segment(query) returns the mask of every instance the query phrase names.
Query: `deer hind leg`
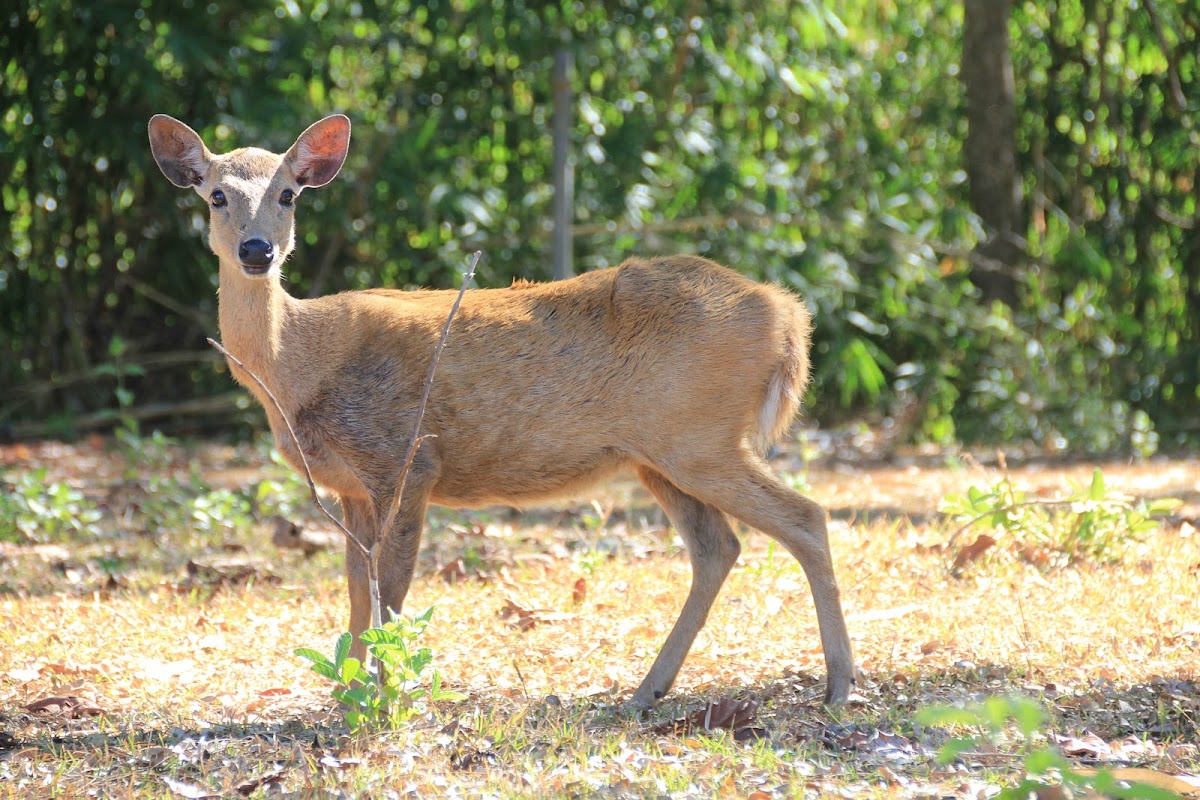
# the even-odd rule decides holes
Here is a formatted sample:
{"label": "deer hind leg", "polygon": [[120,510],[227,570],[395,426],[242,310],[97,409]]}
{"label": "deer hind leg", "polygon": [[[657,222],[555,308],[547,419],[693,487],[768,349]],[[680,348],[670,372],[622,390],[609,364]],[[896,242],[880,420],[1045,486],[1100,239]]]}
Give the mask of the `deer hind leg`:
{"label": "deer hind leg", "polygon": [[679,616],[648,674],[634,694],[631,703],[635,707],[648,708],[669,690],[697,634],[704,624],[712,604],[739,554],[740,546],[723,512],[683,492],[660,473],[642,466],[637,473],[643,483],[661,504],[672,524],[684,540],[690,556],[693,572],[692,584]]}
{"label": "deer hind leg", "polygon": [[799,561],[811,587],[828,674],[825,703],[834,704],[845,702],[855,678],[855,669],[830,553],[824,510],[816,503],[784,486],[756,456],[744,452],[742,459],[728,462],[714,468],[710,461],[704,469],[678,471],[671,476],[690,493],[768,535],[780,543]]}

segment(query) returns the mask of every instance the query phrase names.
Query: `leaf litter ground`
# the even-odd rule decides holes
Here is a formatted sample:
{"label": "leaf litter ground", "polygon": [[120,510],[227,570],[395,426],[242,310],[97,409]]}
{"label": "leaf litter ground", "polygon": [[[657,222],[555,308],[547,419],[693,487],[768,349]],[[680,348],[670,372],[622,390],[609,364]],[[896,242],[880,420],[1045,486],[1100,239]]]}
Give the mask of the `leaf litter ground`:
{"label": "leaf litter ground", "polygon": [[[830,510],[832,547],[862,678],[850,705],[830,712],[820,706],[824,665],[806,580],[795,562],[756,532],[742,531],[743,553],[669,696],[651,715],[632,715],[619,708],[645,673],[681,605],[691,575],[685,551],[647,495],[632,481],[615,481],[578,503],[524,513],[434,511],[407,609],[436,608],[424,638],[447,685],[469,699],[435,706],[401,730],[349,735],[323,684],[291,652],[302,645],[329,652],[348,615],[340,551],[276,549],[269,512],[285,509],[298,527],[322,528],[294,479],[264,457],[265,447],[159,446],[153,481],[135,451],[95,439],[79,445],[15,445],[0,450],[6,482],[37,469],[83,492],[102,512],[100,521],[73,535],[0,544],[0,797],[459,796],[532,797],[988,797],[1020,778],[1024,742],[1011,735],[941,767],[934,755],[951,733],[914,723],[917,708],[1008,693],[1034,698],[1051,713],[1041,742],[1084,766],[1133,767],[1187,781],[1199,771],[1200,667],[1200,461],[1187,458],[1101,464],[1108,485],[1134,497],[1180,497],[1184,506],[1114,563],[1089,562],[1050,571],[1019,563],[985,564],[954,577],[953,524],[936,513],[939,498],[997,475],[968,457],[916,453],[881,462],[827,455],[806,466],[787,452],[774,462]],[[1088,481],[1096,464],[1031,460],[1009,468],[1009,477],[1032,497],[1057,497]],[[215,512],[213,498],[250,498]]]}

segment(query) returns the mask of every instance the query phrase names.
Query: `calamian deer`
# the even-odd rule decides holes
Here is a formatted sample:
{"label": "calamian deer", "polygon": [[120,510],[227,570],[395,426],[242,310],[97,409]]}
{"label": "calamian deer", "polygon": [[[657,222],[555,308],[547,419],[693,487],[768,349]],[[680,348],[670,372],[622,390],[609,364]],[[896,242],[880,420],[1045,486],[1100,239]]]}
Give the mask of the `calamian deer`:
{"label": "calamian deer", "polygon": [[[429,361],[456,294],[452,291],[357,290],[313,299],[294,299],[281,286],[281,266],[294,247],[294,207],[304,189],[332,181],[347,156],[351,122],[338,114],[315,123],[282,155],[251,147],[215,156],[190,127],[159,114],[148,123],[152,153],[166,177],[178,187],[192,187],[210,207],[209,244],[219,260],[219,323],[224,345],[269,387],[295,429],[294,441],[274,405],[245,371],[230,363],[233,375],[262,401],[280,451],[299,470],[302,449],[316,482],[338,494],[347,526],[369,547],[382,534],[379,575],[382,604],[399,613],[413,575],[427,504],[472,508],[495,503],[520,507],[580,491],[618,470],[631,468],[662,507],[687,546],[694,576],[680,615],[631,703],[645,708],[667,693],[741,548],[726,514],[774,538],[799,561],[811,586],[828,675],[825,702],[845,701],[855,674],[821,507],[782,484],[765,463],[763,452],[788,429],[808,381],[810,316],[795,296],[694,256],[634,260],[563,281],[466,292],[437,371],[421,433],[430,434],[417,453],[392,530],[378,532],[396,487]],[[352,634],[369,626],[368,560],[353,547],[346,550]]]}

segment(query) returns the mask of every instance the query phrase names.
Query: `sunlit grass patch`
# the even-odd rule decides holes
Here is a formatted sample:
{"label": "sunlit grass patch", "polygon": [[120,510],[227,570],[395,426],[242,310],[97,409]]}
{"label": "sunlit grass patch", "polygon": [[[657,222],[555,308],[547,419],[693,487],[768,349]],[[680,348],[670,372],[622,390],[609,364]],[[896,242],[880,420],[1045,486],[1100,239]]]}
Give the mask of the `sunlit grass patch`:
{"label": "sunlit grass patch", "polygon": [[[1123,759],[1173,775],[1197,770],[1196,650],[1200,647],[1200,536],[1190,527],[1200,496],[1200,465],[1168,461],[1145,468],[1103,465],[1108,486],[1130,495],[1183,497],[1176,521],[1148,533],[1122,563],[1086,559],[1050,572],[1016,560],[954,577],[954,549],[945,546],[955,527],[934,514],[939,497],[985,477],[974,470],[848,466],[807,472],[814,497],[832,510],[831,541],[861,678],[851,703],[837,710],[820,708],[824,666],[808,584],[793,558],[756,532],[742,531],[743,551],[671,693],[647,716],[619,707],[645,674],[683,601],[691,575],[685,549],[635,482],[618,482],[580,503],[518,515],[503,509],[433,513],[407,609],[437,609],[423,637],[447,686],[467,698],[437,703],[397,728],[352,734],[323,682],[292,651],[305,645],[327,650],[345,627],[348,611],[340,552],[277,551],[265,524],[268,505],[252,498],[263,481],[287,481],[254,451],[200,450],[171,459],[181,483],[197,464],[205,493],[225,491],[249,500],[248,520],[207,526],[194,519],[147,532],[135,517],[118,525],[107,492],[126,483],[119,453],[82,450],[87,477],[67,475],[71,452],[56,451],[49,478],[72,481],[105,512],[100,535],[47,544],[5,545],[0,613],[0,755],[0,796],[173,797],[200,794],[264,796],[270,791],[371,795],[781,797],[974,794],[1016,780],[1019,764],[1008,746],[942,767],[935,758],[947,735],[914,722],[918,709],[1014,693],[1044,704],[1050,716],[1039,734],[1051,748],[1094,735]],[[1058,471],[1013,468],[1013,480],[1033,496],[1065,493],[1092,473],[1085,464]],[[78,705],[56,713],[25,708],[53,698],[78,698]],[[221,557],[249,567],[221,573]]]}

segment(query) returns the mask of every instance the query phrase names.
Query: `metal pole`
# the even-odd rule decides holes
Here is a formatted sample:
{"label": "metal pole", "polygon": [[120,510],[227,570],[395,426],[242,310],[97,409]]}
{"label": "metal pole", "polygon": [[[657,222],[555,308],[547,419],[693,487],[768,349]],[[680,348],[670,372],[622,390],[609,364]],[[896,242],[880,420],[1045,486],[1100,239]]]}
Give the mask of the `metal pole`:
{"label": "metal pole", "polygon": [[553,274],[555,279],[565,279],[574,275],[572,266],[573,244],[571,228],[573,223],[573,168],[570,158],[570,133],[573,111],[570,77],[573,58],[570,50],[564,47],[555,54],[553,75],[554,131],[553,177],[554,185],[553,208]]}

